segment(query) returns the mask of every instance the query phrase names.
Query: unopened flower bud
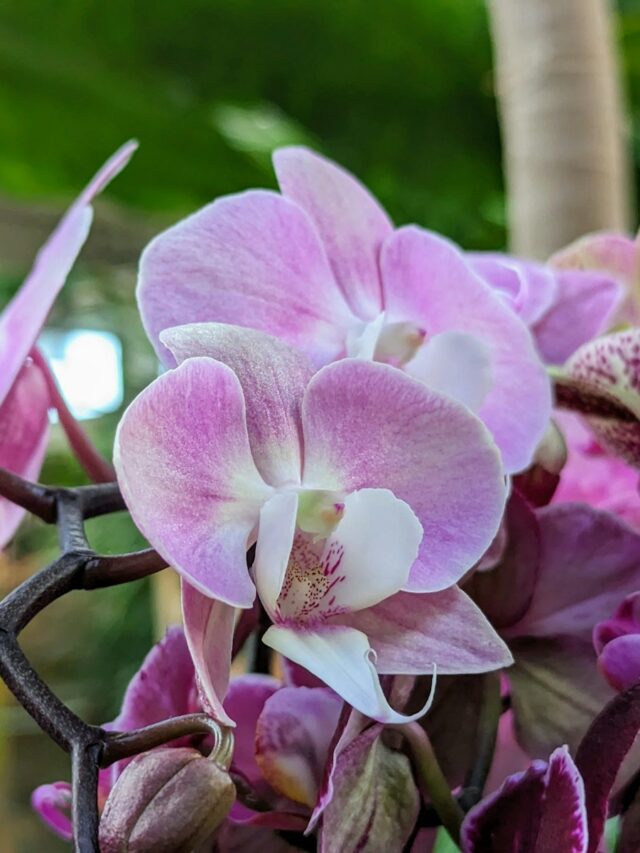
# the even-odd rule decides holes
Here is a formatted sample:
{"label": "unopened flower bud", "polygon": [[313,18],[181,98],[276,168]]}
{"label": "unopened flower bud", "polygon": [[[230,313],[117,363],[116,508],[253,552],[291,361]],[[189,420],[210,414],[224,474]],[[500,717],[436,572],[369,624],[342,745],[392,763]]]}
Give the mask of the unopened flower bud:
{"label": "unopened flower bud", "polygon": [[228,773],[212,760],[204,757],[194,748],[162,748],[139,755],[127,766],[111,791],[100,824],[100,853],[188,853],[209,837],[224,820],[235,800],[235,788]]}

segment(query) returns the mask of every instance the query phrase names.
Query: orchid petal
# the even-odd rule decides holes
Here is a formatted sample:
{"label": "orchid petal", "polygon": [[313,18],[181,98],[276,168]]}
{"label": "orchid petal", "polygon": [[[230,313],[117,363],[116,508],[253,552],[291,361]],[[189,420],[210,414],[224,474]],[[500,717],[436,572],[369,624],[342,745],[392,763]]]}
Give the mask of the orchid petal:
{"label": "orchid petal", "polygon": [[164,638],[151,649],[126,689],[120,713],[112,725],[113,730],[129,731],[178,716],[190,713],[194,710],[192,705],[195,683],[195,671],[183,630],[178,627],[172,627],[167,632]]}
{"label": "orchid petal", "polygon": [[327,541],[323,560],[331,569],[339,580],[332,589],[331,606],[354,611],[377,604],[406,585],[411,568],[417,556],[423,535],[422,527],[410,507],[387,489],[364,489],[348,494],[344,500],[344,515]]}
{"label": "orchid petal", "polygon": [[321,369],[309,383],[303,404],[303,423],[305,454],[304,486],[352,492],[364,488],[386,488],[410,506],[424,529],[424,538],[406,588],[414,591],[435,591],[452,585],[481,557],[490,544],[498,528],[504,506],[505,492],[501,463],[493,441],[483,425],[463,407],[435,393],[397,369],[383,364],[347,359]]}
{"label": "orchid petal", "polygon": [[332,691],[326,688],[284,687],[267,699],[257,722],[255,737],[256,760],[265,778],[280,795],[313,808],[315,804],[325,765],[329,755],[329,747],[336,729],[343,705],[342,700]]}
{"label": "orchid petal", "polygon": [[72,793],[71,784],[64,782],[55,782],[39,786],[34,790],[31,799],[31,804],[33,808],[52,831],[65,841],[71,841],[73,836],[73,828],[70,816],[72,800]]}
{"label": "orchid petal", "polygon": [[487,850],[506,850],[524,853],[545,853],[552,850],[561,850],[565,853],[587,853],[589,837],[584,786],[581,776],[566,748],[562,747],[554,751],[547,765],[540,761],[533,762],[527,770],[509,777],[498,791],[485,798],[467,814],[461,830],[461,844],[463,853],[482,853]]}
{"label": "orchid petal", "polygon": [[593,628],[597,623],[609,617],[623,597],[638,588],[640,579],[640,536],[614,516],[581,504],[551,505],[538,511],[537,515],[540,526],[541,553],[537,580],[528,610],[519,622],[504,631],[506,637],[524,636],[549,637],[566,634],[590,641]]}
{"label": "orchid petal", "polygon": [[89,205],[96,195],[127,165],[137,146],[136,142],[129,142],[117,151],[104,165],[69,209],[39,252],[31,271],[18,292],[7,306],[0,318],[0,361],[2,368],[0,379],[0,403],[5,398],[28,354],[34,345],[54,301],[65,281],[87,237],[92,219],[92,211]]}
{"label": "orchid petal", "polygon": [[392,232],[392,224],[384,210],[370,193],[355,177],[333,162],[303,147],[286,147],[276,151],[273,158],[275,171],[283,194],[298,204],[312,219],[322,239],[335,277],[347,301],[357,315],[363,319],[372,319],[382,308],[382,298],[378,262],[380,248],[383,242]]}
{"label": "orchid petal", "polygon": [[228,688],[231,662],[231,654],[235,613],[233,608],[223,602],[204,596],[200,591],[183,580],[181,585],[184,628],[186,639],[195,667],[199,691],[205,711],[221,724],[231,726],[236,725],[222,706]]}
{"label": "orchid petal", "polygon": [[[46,451],[48,436],[48,412],[50,398],[46,380],[39,368],[30,360],[24,363],[7,395],[0,404],[0,466],[29,480],[37,479]],[[4,547],[13,536],[25,512],[22,508],[8,500],[0,497],[0,548]]]}
{"label": "orchid petal", "polygon": [[258,535],[253,570],[259,596],[268,613],[273,615],[290,559],[296,526],[296,519],[298,508],[298,495],[293,492],[278,493],[270,498],[261,509]]}
{"label": "orchid petal", "polygon": [[366,635],[376,654],[376,668],[379,673],[423,675],[434,664],[440,675],[478,673],[509,666],[514,662],[511,653],[479,609],[464,592],[455,586],[443,591],[429,594],[399,593],[369,609],[333,619],[332,624],[346,622]]}
{"label": "orchid petal", "polygon": [[488,252],[479,252],[466,255],[475,271],[496,290],[508,299],[513,310],[528,327],[540,319],[552,306],[557,293],[558,285],[554,271],[542,264],[524,260],[500,253]]}
{"label": "orchid petal", "polygon": [[346,334],[354,319],[340,292],[313,224],[301,208],[276,193],[264,191],[252,191],[219,199],[156,237],[146,248],[141,258],[137,296],[144,326],[160,358],[165,364],[173,365],[173,357],[159,341],[159,333],[165,329],[196,322],[219,322],[243,325],[248,318],[252,327],[275,335],[308,354],[318,363],[332,360],[342,351]]}
{"label": "orchid petal", "polygon": [[388,321],[410,320],[425,328],[429,337],[448,331],[467,333],[482,341],[490,351],[493,383],[478,414],[491,431],[502,454],[506,470],[511,473],[524,469],[530,462],[536,447],[543,435],[551,412],[551,394],[549,381],[524,324],[475,272],[455,245],[436,235],[411,226],[399,229],[384,245],[381,255],[381,266]]}
{"label": "orchid petal", "polygon": [[255,592],[247,570],[245,554],[263,502],[271,491],[259,475],[251,455],[245,420],[244,400],[238,379],[229,368],[211,359],[193,358],[157,379],[132,402],[119,424],[114,451],[114,462],[123,496],[140,530],[164,558],[204,594],[212,595],[233,606],[246,607],[251,605]]}
{"label": "orchid petal", "polygon": [[561,365],[581,346],[608,329],[620,304],[623,292],[617,281],[603,273],[567,270],[558,272],[558,293],[553,305],[532,328],[540,352],[546,363]]}
{"label": "orchid petal", "polygon": [[493,384],[490,349],[482,340],[470,334],[453,331],[440,333],[431,338],[421,347],[416,356],[406,367],[407,372],[423,382],[433,391],[444,394],[475,412],[480,409]]}
{"label": "orchid petal", "polygon": [[209,323],[199,323],[166,330],[160,334],[160,340],[172,353],[178,363],[192,356],[208,356],[224,363],[234,371],[242,386],[246,407],[247,430],[256,466],[265,480],[273,486],[299,482],[302,468],[300,441],[301,426],[300,409],[303,394],[313,372],[310,362],[300,353],[279,340],[261,332],[241,327]]}
{"label": "orchid petal", "polygon": [[279,690],[280,684],[277,679],[267,675],[252,673],[232,679],[224,702],[225,710],[231,719],[235,721],[234,737],[233,768],[240,772],[254,788],[262,779],[262,773],[256,762],[255,751],[255,739],[257,722],[267,700]]}
{"label": "orchid petal", "polygon": [[560,269],[597,270],[607,272],[619,281],[632,288],[636,283],[640,266],[640,242],[622,233],[602,231],[584,235],[554,254],[549,261],[550,265]]}
{"label": "orchid petal", "polygon": [[599,668],[605,676],[610,685],[617,690],[624,690],[640,682],[640,634],[632,634],[621,636],[608,643],[600,654],[598,661]]}
{"label": "orchid petal", "polygon": [[433,700],[430,696],[426,706],[414,715],[405,716],[391,709],[382,690],[373,660],[374,654],[365,635],[356,629],[335,625],[321,627],[314,630],[306,629],[299,630],[281,625],[269,627],[263,638],[264,643],[318,676],[342,698],[362,713],[382,723],[403,723],[417,719],[425,714]]}

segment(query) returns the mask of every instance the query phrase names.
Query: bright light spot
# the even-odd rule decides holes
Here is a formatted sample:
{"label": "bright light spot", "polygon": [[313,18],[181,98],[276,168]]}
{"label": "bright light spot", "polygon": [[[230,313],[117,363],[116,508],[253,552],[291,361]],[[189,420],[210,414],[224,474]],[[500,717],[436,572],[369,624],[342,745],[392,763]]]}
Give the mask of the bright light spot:
{"label": "bright light spot", "polygon": [[62,393],[74,417],[80,420],[90,419],[118,409],[123,399],[122,349],[120,341],[115,335],[107,332],[81,329],[67,330],[46,329],[41,336],[38,344],[51,366]]}

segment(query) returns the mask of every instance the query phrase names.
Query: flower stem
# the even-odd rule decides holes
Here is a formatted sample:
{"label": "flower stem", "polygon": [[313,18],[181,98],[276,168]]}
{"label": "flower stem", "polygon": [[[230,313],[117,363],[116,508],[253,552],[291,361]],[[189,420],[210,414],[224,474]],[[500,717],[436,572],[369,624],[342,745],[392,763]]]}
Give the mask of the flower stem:
{"label": "flower stem", "polygon": [[397,726],[410,744],[416,776],[423,795],[430,799],[444,826],[454,842],[458,843],[460,836],[460,827],[465,814],[451,792],[450,787],[440,767],[427,734],[417,721]]}

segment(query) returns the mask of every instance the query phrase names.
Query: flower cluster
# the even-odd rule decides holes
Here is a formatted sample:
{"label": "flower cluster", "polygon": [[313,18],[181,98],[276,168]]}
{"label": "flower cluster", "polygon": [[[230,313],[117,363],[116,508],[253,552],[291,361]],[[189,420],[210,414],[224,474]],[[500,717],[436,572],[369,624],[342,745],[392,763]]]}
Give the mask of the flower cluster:
{"label": "flower cluster", "polygon": [[[636,242],[620,235],[592,235],[541,264],[496,253],[467,253],[443,237],[413,225],[395,228],[383,208],[353,176],[307,148],[284,148],[273,155],[280,192],[253,190],[217,200],[155,238],[141,256],[137,296],[142,322],[164,370],[129,406],[116,431],[113,465],[126,507],[151,546],[181,576],[183,623],[153,649],[131,684],[113,729],[127,730],[197,711],[236,731],[231,773],[238,799],[202,758],[212,746],[194,735],[100,774],[102,850],[158,849],[158,838],[177,839],[162,850],[261,851],[429,851],[441,822],[465,851],[595,851],[600,847],[608,803],[625,815],[621,837],[627,846],[640,837],[640,799],[635,799],[633,754],[624,760],[640,724],[621,700],[640,680],[640,497],[640,340]],[[37,476],[46,447],[46,414],[51,404],[64,411],[35,339],[88,231],[91,199],[125,164],[134,149],[126,145],[101,171],[62,220],[26,282],[0,319],[0,464],[29,479]],[[70,838],[70,786],[56,782],[35,791],[34,806],[57,833]],[[270,650],[271,672],[230,677],[233,656],[249,633]],[[109,477],[66,412],[71,444],[97,478]],[[0,540],[8,542],[21,511],[4,500],[0,506]],[[627,735],[609,751],[602,736],[622,725]]]}

